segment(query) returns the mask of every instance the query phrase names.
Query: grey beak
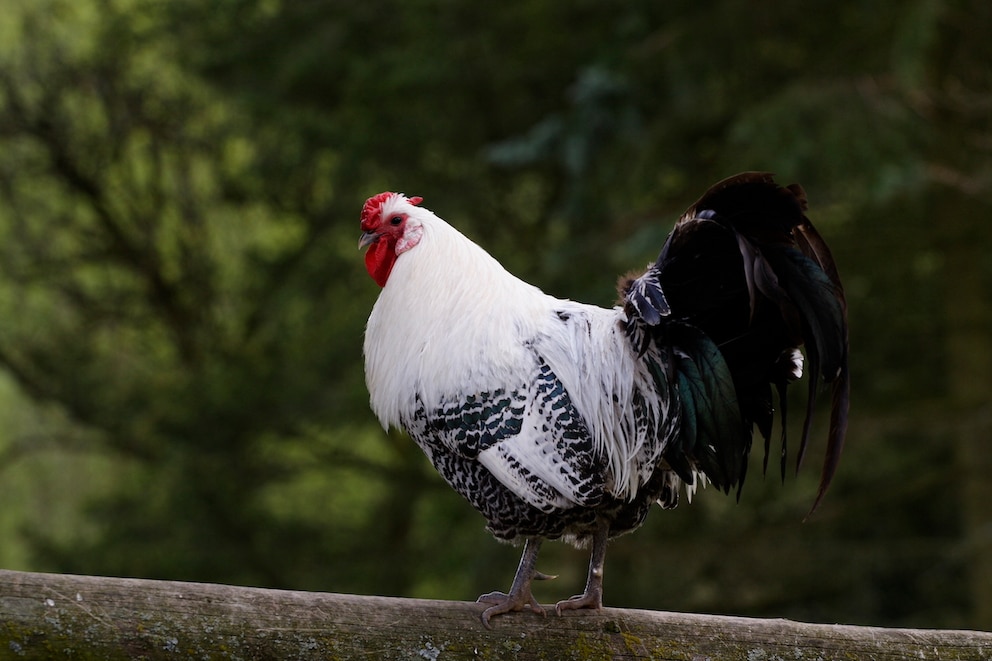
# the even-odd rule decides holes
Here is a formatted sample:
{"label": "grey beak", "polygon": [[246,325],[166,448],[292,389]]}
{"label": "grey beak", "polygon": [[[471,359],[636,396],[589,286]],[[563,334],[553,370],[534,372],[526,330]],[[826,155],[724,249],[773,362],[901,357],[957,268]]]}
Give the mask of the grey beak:
{"label": "grey beak", "polygon": [[365,247],[374,243],[378,240],[380,236],[378,233],[371,231],[367,231],[362,233],[359,242],[359,249],[365,248]]}

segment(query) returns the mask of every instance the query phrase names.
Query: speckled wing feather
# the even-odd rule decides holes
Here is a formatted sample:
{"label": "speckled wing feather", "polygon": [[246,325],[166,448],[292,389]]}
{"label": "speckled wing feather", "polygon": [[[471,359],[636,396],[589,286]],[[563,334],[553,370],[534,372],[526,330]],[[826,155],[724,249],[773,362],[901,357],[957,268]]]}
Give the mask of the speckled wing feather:
{"label": "speckled wing feather", "polygon": [[464,461],[451,461],[450,454],[480,463],[503,485],[525,502],[543,512],[579,506],[593,507],[602,497],[604,477],[601,462],[593,456],[591,440],[586,425],[560,381],[544,361],[535,355],[532,372],[513,387],[448,398],[432,411],[420,404],[414,421],[405,425],[442,475],[457,490],[467,496],[481,485],[475,483],[477,471],[467,470]]}

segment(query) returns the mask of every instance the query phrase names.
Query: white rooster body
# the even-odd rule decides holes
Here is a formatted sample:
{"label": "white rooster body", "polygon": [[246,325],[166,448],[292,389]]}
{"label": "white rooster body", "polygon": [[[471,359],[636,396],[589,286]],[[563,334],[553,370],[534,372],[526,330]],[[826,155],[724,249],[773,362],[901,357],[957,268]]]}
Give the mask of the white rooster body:
{"label": "white rooster body", "polygon": [[420,199],[387,192],[368,200],[361,219],[368,271],[383,288],[368,320],[364,348],[371,405],[383,425],[406,428],[447,482],[487,518],[489,529],[501,539],[526,541],[524,557],[510,593],[487,595],[483,620],[511,609],[539,608],[529,590],[541,538],[563,538],[581,545],[592,541],[593,554],[586,594],[559,604],[559,609],[600,605],[603,556],[607,539],[639,527],[653,502],[674,507],[681,484],[693,488],[701,476],[725,491],[743,482],[752,424],[767,438],[771,422],[771,384],[782,390],[796,375],[796,348],[806,339],[814,371],[835,382],[834,422],[818,502],[833,472],[843,438],[847,402],[846,337],[842,292],[828,251],[804,216],[801,190],[777,188],[768,176],[750,173],[714,186],[680,221],[658,260],[644,275],[622,284],[623,306],[607,309],[552,297],[508,273],[494,258],[420,204]]}
{"label": "white rooster body", "polygon": [[[496,260],[430,211],[407,204],[405,211],[423,226],[423,236],[408,258],[397,261],[368,320],[365,341],[366,371],[372,407],[383,425],[407,428],[432,459],[440,452],[462,450],[454,437],[439,445],[417,421],[455,416],[459,423],[464,411],[493,407],[491,421],[500,416],[520,432],[491,440],[480,438],[477,460],[506,487],[533,508],[543,511],[593,505],[605,495],[630,500],[651,476],[665,443],[658,430],[670,428],[669,392],[660,390],[621,328],[626,319],[622,308],[606,309],[552,297],[508,273]],[[569,425],[582,428],[582,438],[571,440],[592,446],[584,452],[596,475],[580,475],[554,444]],[[537,395],[542,385],[568,393],[568,404],[560,400],[542,410]],[[514,538],[522,533],[502,521],[491,521],[491,526],[501,538]],[[517,413],[498,408],[499,400],[508,396],[525,406]],[[441,471],[450,484],[466,478]],[[402,207],[404,197],[396,195],[392,211]],[[500,520],[520,514],[508,511]],[[645,410],[635,410],[635,398]]]}

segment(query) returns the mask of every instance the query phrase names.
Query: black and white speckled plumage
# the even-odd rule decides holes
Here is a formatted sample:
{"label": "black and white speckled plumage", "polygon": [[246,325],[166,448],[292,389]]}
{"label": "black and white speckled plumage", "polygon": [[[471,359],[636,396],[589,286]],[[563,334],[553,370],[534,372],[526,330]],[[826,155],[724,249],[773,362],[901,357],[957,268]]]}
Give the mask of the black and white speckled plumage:
{"label": "black and white speckled plumage", "polygon": [[[657,459],[658,452],[645,453],[642,458],[653,465],[637,467],[650,477],[631,498],[618,498],[611,492],[606,456],[595,451],[590,431],[562,383],[541,357],[534,353],[532,371],[509,389],[445,397],[440,406],[429,408],[419,401],[411,417],[401,422],[445,480],[487,518],[488,528],[499,539],[510,540],[532,536],[567,539],[583,545],[595,527],[596,516],[607,516],[614,522],[610,529],[614,536],[634,529],[642,523],[652,503],[664,496],[667,506],[675,506],[680,480]],[[648,429],[659,430],[651,409],[645,405],[643,393],[634,394],[630,410],[640,434],[648,435]],[[650,440],[660,450],[668,441],[663,432]],[[670,433],[678,427],[670,423],[664,427]]]}

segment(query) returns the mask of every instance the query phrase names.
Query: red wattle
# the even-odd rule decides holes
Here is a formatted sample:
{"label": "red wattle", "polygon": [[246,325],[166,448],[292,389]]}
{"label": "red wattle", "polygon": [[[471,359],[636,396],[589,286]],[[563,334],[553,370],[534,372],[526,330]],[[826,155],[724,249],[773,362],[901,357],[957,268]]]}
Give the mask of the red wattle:
{"label": "red wattle", "polygon": [[394,241],[384,237],[370,246],[365,255],[365,260],[367,271],[373,279],[380,287],[384,287],[392,268],[396,258]]}

